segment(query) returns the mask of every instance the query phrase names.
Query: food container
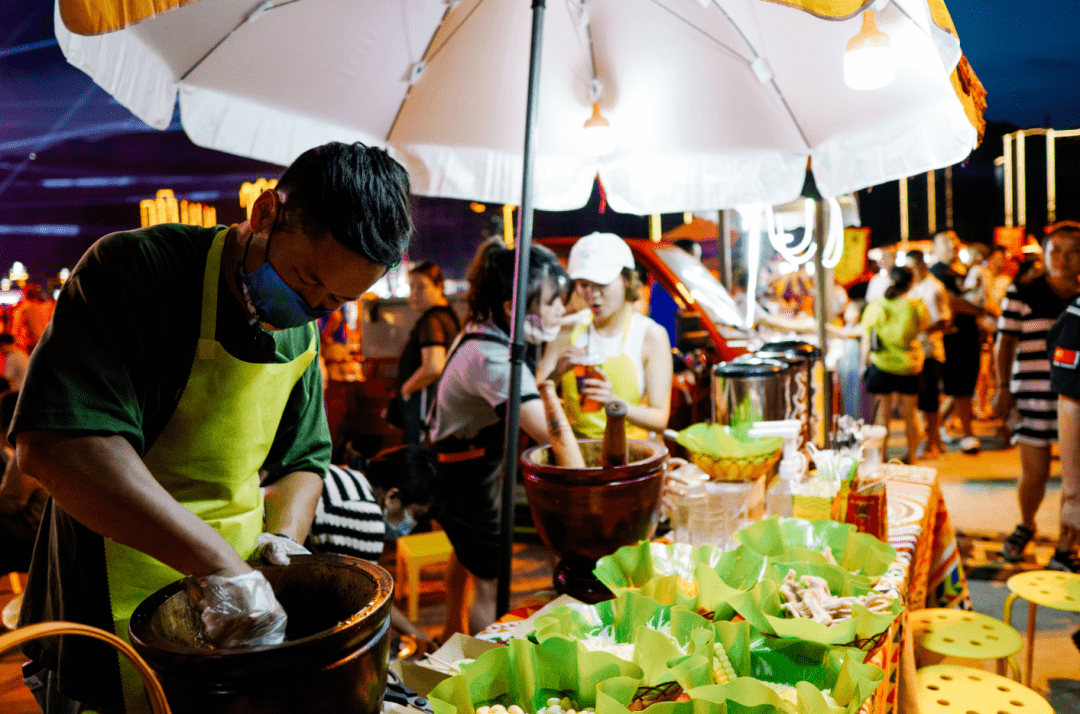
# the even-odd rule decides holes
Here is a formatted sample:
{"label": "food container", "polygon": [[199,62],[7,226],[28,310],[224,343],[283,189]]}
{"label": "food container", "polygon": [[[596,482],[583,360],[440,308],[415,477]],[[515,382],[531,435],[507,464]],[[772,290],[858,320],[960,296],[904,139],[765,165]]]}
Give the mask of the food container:
{"label": "food container", "polygon": [[765,344],[752,354],[754,358],[769,359],[781,361],[791,366],[791,382],[789,391],[790,409],[783,418],[796,418],[803,422],[804,426],[803,436],[800,441],[799,448],[805,448],[806,444],[812,442],[821,447],[825,429],[823,407],[816,400],[820,398],[821,390],[817,385],[823,383],[824,379],[822,369],[821,350],[809,343],[798,341],[778,341]]}
{"label": "food container", "polygon": [[612,594],[591,574],[596,561],[623,546],[653,537],[659,518],[660,498],[668,451],[662,443],[627,439],[630,461],[627,465],[604,468],[599,467],[602,439],[587,439],[578,441],[587,467],[583,469],[562,467],[551,464],[550,445],[535,446],[525,451],[521,457],[521,469],[533,521],[543,542],[560,560],[554,575],[554,589],[586,602],[595,602],[610,598]]}
{"label": "food container", "polygon": [[145,599],[134,611],[129,628],[131,644],[153,669],[175,714],[323,714],[343,711],[352,714],[379,714],[387,681],[389,643],[388,632],[394,582],[388,572],[373,563],[342,555],[293,556],[289,566],[268,566],[257,568],[265,575],[289,617],[286,643],[278,645],[237,649],[210,649],[182,643],[163,634],[162,619],[182,606],[183,581],[172,583]]}
{"label": "food container", "polygon": [[715,423],[729,427],[735,423],[741,410],[750,409],[754,421],[765,420],[773,421],[789,418],[791,410],[791,380],[792,370],[786,361],[771,359],[763,359],[750,354],[731,362],[718,364],[714,369],[712,385],[712,404]]}

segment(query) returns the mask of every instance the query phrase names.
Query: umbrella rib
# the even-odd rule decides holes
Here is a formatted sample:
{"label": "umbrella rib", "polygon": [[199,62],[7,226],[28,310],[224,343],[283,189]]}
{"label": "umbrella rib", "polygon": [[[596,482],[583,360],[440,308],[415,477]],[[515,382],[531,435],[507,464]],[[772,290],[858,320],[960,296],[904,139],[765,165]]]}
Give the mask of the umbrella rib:
{"label": "umbrella rib", "polygon": [[[480,0],[469,12],[467,16],[452,30],[446,40],[436,48],[432,50],[432,43],[434,42],[437,31],[433,35],[422,57],[425,64],[436,56],[448,43],[457,32],[462,27],[466,24],[476,10],[483,4],[484,0]],[[411,83],[405,97],[402,101],[386,135],[385,141],[389,142],[395,128],[401,116],[404,106],[407,101],[409,93],[411,93],[412,84]],[[443,23],[448,19],[451,9],[448,8],[444,17]]]}
{"label": "umbrella rib", "polygon": [[[782,103],[803,140],[808,150],[812,148],[810,142],[783,93],[776,82],[775,78],[770,69],[768,82],[774,89],[778,97]],[[721,5],[719,0],[714,0],[713,4],[724,16],[732,27],[741,37],[754,56],[754,59],[751,64],[759,59],[763,59],[758,53],[745,34],[739,26]]]}
{"label": "umbrella rib", "polygon": [[[749,65],[752,61],[718,39],[705,31],[658,0],[650,0],[656,5],[701,34],[705,37],[713,42],[720,47],[726,50]],[[743,39],[746,39],[744,35]]]}
{"label": "umbrella rib", "polygon": [[[467,16],[455,27],[451,31],[449,35],[443,43],[433,50],[429,54],[425,53],[425,62],[435,57],[440,52],[442,48],[446,46],[457,32],[468,22],[479,7],[484,4],[484,0],[480,0],[469,12]],[[446,12],[449,14],[449,10]],[[434,35],[432,39],[434,40]]]}
{"label": "umbrella rib", "polygon": [[[251,19],[252,14],[251,12],[238,22],[236,26],[220,39],[201,57],[187,70],[179,77],[178,81],[182,82],[230,37],[242,26]],[[267,10],[278,9],[282,7],[300,1],[298,0],[284,0],[283,2],[272,4]]]}

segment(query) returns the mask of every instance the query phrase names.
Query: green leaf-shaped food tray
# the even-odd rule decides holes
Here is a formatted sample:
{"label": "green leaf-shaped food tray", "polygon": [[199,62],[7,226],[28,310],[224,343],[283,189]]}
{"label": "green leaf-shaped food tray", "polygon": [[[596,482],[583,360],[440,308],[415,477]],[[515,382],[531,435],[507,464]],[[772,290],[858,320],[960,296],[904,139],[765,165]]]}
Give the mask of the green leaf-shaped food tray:
{"label": "green leaf-shaped food tray", "polygon": [[750,549],[773,560],[790,562],[803,561],[821,564],[829,562],[824,554],[827,546],[838,565],[849,572],[860,573],[875,579],[885,572],[896,559],[896,551],[890,545],[867,533],[859,533],[855,525],[829,520],[810,521],[798,518],[773,518],[759,521],[735,533],[735,538]]}

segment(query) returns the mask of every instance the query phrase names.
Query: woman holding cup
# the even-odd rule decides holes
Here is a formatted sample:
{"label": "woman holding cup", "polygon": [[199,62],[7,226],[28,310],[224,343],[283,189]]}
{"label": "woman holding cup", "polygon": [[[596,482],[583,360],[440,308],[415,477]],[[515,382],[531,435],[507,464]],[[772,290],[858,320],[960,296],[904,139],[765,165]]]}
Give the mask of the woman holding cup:
{"label": "woman holding cup", "polygon": [[577,240],[569,254],[568,271],[589,311],[581,322],[563,327],[558,336],[548,347],[538,370],[539,379],[550,378],[560,384],[567,417],[578,438],[602,438],[605,425],[604,404],[616,398],[627,403],[628,438],[646,438],[648,432],[661,432],[668,425],[673,368],[670,340],[662,326],[632,309],[641,287],[630,248],[620,237],[609,233],[594,233]]}

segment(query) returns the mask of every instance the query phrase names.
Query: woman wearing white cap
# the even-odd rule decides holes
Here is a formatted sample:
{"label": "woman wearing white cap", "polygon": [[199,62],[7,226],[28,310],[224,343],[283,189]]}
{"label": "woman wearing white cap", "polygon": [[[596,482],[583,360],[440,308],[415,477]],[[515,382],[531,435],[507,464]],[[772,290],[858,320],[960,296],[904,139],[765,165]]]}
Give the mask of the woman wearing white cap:
{"label": "woman wearing white cap", "polygon": [[[609,233],[593,233],[576,241],[569,255],[568,271],[589,311],[583,321],[564,328],[545,352],[538,374],[561,384],[567,417],[576,434],[584,438],[602,438],[605,425],[604,403],[617,398],[627,403],[632,438],[644,438],[648,431],[660,432],[667,427],[670,411],[670,396],[673,368],[670,342],[666,331],[656,322],[634,311],[632,303],[641,287],[630,248],[620,237]],[[583,365],[596,365],[588,372]]]}

